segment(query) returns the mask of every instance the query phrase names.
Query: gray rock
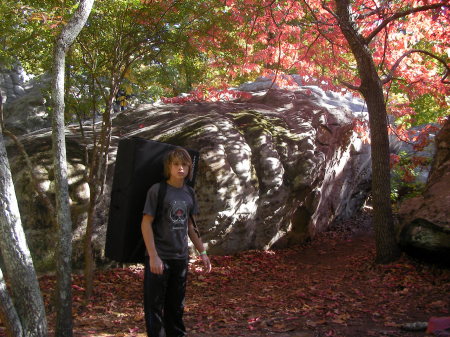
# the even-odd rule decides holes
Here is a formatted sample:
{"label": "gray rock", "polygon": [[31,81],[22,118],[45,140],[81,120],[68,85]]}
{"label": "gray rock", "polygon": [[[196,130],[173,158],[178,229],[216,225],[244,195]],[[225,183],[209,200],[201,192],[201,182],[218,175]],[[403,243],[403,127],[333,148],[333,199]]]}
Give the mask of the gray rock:
{"label": "gray rock", "polygon": [[13,89],[16,96],[21,96],[25,94],[25,91],[23,87],[19,85],[14,85],[14,88]]}
{"label": "gray rock", "polygon": [[[272,89],[281,89],[277,83],[273,83],[273,78],[261,76],[257,78],[254,82],[247,82],[239,86],[237,90],[249,92],[255,92]],[[281,79],[285,80],[294,84],[294,86],[302,86],[302,81],[301,76],[297,75],[279,75]]]}
{"label": "gray rock", "polygon": [[260,77],[253,82],[248,82],[243,84],[238,87],[238,90],[242,91],[251,92],[266,90],[271,89],[269,88],[277,89],[279,88],[278,84],[274,83],[273,83],[272,79],[264,77]]}
{"label": "gray rock", "polygon": [[[5,127],[18,135],[27,133],[46,128],[51,126],[51,121],[48,112],[48,105],[45,96],[45,91],[49,89],[51,79],[47,74],[36,79],[32,79],[25,84],[15,85],[11,90],[6,89],[7,95],[4,107]],[[18,74],[16,80],[21,78]]]}
{"label": "gray rock", "polygon": [[6,89],[8,94],[8,91],[12,91],[14,87],[14,85],[13,80],[12,80],[10,75],[8,74],[4,74],[4,79],[2,84]]}
{"label": "gray rock", "polygon": [[399,230],[399,239],[403,247],[407,250],[411,252],[430,257],[442,262],[450,263],[450,153],[450,120],[448,117],[445,125],[438,134],[435,141],[436,153],[430,174],[428,178],[425,190],[422,195],[405,201],[401,205],[399,212],[399,217],[400,221]]}

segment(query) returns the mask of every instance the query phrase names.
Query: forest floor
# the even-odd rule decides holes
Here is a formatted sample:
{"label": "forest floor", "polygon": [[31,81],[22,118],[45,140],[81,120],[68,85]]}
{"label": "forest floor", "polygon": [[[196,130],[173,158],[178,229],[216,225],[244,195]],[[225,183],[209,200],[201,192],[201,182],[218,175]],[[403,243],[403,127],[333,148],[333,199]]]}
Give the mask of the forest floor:
{"label": "forest floor", "polygon": [[[190,337],[213,337],[232,336],[321,337],[329,336],[352,337],[377,336],[425,336],[425,331],[406,331],[404,325],[408,323],[427,322],[430,317],[450,316],[450,269],[422,263],[406,256],[393,264],[383,265],[374,264],[375,248],[370,214],[364,213],[351,220],[337,224],[329,231],[315,238],[312,242],[293,248],[271,251],[248,251],[232,256],[212,256],[213,271],[207,275],[202,272],[198,261],[191,261],[185,311],[185,323]],[[126,268],[98,271],[95,280],[95,291],[93,300],[88,304],[83,301],[82,276],[74,276],[74,336],[146,336],[143,318],[142,299],[142,287],[143,269],[140,265]],[[54,276],[42,276],[40,281],[50,313],[50,300],[55,284]],[[54,314],[49,313],[49,327],[54,327]]]}

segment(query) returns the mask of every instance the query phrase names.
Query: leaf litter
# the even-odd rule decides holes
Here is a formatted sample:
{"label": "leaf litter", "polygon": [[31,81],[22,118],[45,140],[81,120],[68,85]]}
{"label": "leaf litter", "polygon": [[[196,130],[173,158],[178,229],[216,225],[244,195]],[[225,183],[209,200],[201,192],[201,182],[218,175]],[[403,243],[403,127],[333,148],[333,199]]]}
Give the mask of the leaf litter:
{"label": "leaf litter", "polygon": [[[202,273],[200,261],[191,261],[185,307],[185,322],[190,337],[253,336],[303,337],[339,336],[344,337],[377,336],[424,336],[423,330],[411,331],[402,327],[426,322],[431,317],[450,316],[450,269],[426,264],[405,256],[394,263],[386,265],[374,265],[375,249],[373,235],[366,223],[371,219],[353,219],[354,223],[341,223],[328,232],[319,235],[309,243],[286,249],[266,251],[248,251],[232,256],[211,256],[213,271],[209,274]],[[146,336],[142,300],[143,267],[138,265],[128,267],[97,271],[95,276],[94,295],[90,301],[85,301],[82,275],[73,275],[73,302],[74,336]],[[52,295],[55,285],[55,277],[50,275],[40,277],[40,283],[48,313],[50,330],[54,329],[55,316]],[[4,328],[0,327],[0,337],[5,335]]]}

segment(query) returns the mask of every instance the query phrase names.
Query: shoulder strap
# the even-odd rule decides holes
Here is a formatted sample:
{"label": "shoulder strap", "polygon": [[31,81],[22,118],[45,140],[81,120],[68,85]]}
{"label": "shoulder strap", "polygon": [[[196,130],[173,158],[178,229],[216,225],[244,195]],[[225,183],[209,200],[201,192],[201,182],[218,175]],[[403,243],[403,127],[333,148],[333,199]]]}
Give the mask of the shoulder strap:
{"label": "shoulder strap", "polygon": [[164,204],[164,199],[166,194],[167,188],[167,184],[165,180],[164,180],[159,183],[158,195],[157,199],[157,203],[155,211],[155,215],[153,223],[156,223],[160,218],[162,213],[162,209]]}
{"label": "shoulder strap", "polygon": [[[194,189],[191,186],[187,185],[186,185],[189,192],[191,196],[193,203],[195,203],[196,202]],[[191,216],[191,213],[190,214]]]}
{"label": "shoulder strap", "polygon": [[[199,238],[201,237],[201,236],[196,223],[193,215],[191,211],[189,215],[189,216],[192,222],[194,229],[194,230]],[[194,203],[196,202],[194,189],[191,186],[187,185],[188,190],[191,196]]]}

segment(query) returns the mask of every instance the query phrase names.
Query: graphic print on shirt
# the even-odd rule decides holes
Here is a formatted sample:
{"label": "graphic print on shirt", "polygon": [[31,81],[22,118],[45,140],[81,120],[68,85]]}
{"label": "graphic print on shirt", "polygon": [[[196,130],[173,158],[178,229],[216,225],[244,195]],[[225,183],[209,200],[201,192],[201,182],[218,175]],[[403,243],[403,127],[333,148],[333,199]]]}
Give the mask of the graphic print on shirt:
{"label": "graphic print on shirt", "polygon": [[171,219],[172,225],[171,230],[181,230],[185,229],[186,225],[187,215],[187,206],[185,201],[176,201],[176,200],[172,202],[169,212],[169,218]]}

